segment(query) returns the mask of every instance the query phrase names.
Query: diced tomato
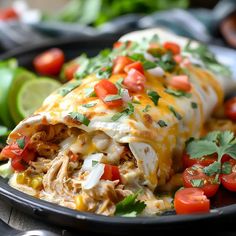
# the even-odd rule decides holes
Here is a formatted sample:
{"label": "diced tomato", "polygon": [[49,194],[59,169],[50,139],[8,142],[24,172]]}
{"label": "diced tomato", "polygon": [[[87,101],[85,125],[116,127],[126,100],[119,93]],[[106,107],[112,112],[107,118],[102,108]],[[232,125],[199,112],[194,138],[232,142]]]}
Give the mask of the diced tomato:
{"label": "diced tomato", "polygon": [[219,187],[219,184],[214,181],[215,180],[215,176],[207,176],[203,171],[203,169],[204,167],[200,165],[194,165],[194,166],[187,168],[183,173],[183,181],[184,187],[188,188],[192,187],[196,187],[198,186],[194,186],[194,181],[201,181],[201,185],[198,187],[203,190],[205,195],[208,197],[211,197],[215,195]]}
{"label": "diced tomato", "polygon": [[180,54],[181,50],[180,46],[177,44],[173,42],[165,42],[163,45],[163,46],[166,50],[171,51],[174,55],[179,54]]}
{"label": "diced tomato", "polygon": [[119,56],[115,59],[112,71],[113,74],[120,74],[125,72],[124,69],[126,66],[134,62],[130,58],[126,56]]}
{"label": "diced tomato", "polygon": [[102,100],[107,106],[112,108],[119,107],[123,105],[123,103],[122,99],[119,99],[111,101],[105,101],[105,98],[110,95],[116,95],[118,94],[118,90],[116,86],[111,82],[107,80],[103,79],[105,80],[101,80],[95,85],[94,90],[98,98]]}
{"label": "diced tomato", "polygon": [[135,69],[141,73],[144,74],[144,69],[142,63],[138,61],[137,61],[135,62],[134,62],[126,66],[125,66],[124,70],[127,74],[131,69]]}
{"label": "diced tomato", "polygon": [[177,214],[183,214],[200,213],[204,213],[209,212],[210,208],[210,202],[204,194],[204,193],[201,189],[197,188],[184,188],[186,189],[181,189],[176,192],[174,199],[174,206]]}
{"label": "diced tomato", "polygon": [[20,156],[22,154],[23,150],[19,148],[19,147],[17,143],[12,143],[12,144],[5,147],[3,149],[1,152],[1,156],[5,158],[11,158],[13,159]]}
{"label": "diced tomato", "polygon": [[36,71],[40,74],[46,75],[53,76],[57,75],[60,71],[64,63],[64,58],[65,58],[64,54],[62,50],[57,48],[53,48],[39,55],[34,59],[33,63]]}
{"label": "diced tomato", "polygon": [[179,75],[177,76],[173,76],[169,82],[169,85],[174,88],[180,90],[187,92],[189,92],[191,89],[191,83],[189,81],[189,77],[186,75]]}
{"label": "diced tomato", "polygon": [[230,99],[225,102],[224,107],[224,112],[227,118],[231,119],[232,121],[236,121],[236,97],[234,97]]}
{"label": "diced tomato", "polygon": [[26,168],[26,163],[23,162],[21,158],[13,158],[15,159],[11,159],[11,163],[12,167],[15,171],[19,171],[20,172],[25,170]]}
{"label": "diced tomato", "polygon": [[19,18],[19,16],[16,11],[12,8],[6,8],[4,9],[0,9],[0,21],[2,21],[15,20]]}
{"label": "diced tomato", "polygon": [[36,156],[36,154],[34,150],[30,150],[26,148],[23,152],[21,156],[21,157],[26,163],[30,163],[29,162],[34,160]]}
{"label": "diced tomato", "polygon": [[73,79],[74,77],[75,72],[79,69],[80,65],[77,64],[72,62],[72,63],[66,66],[64,70],[64,73],[67,81],[69,81]]}
{"label": "diced tomato", "polygon": [[143,92],[145,87],[146,79],[144,75],[137,70],[132,68],[133,69],[130,69],[127,75],[124,79],[123,84],[127,87],[129,91],[134,92]]}
{"label": "diced tomato", "polygon": [[[17,142],[15,142],[7,146],[2,150],[1,155],[1,156],[12,159],[11,164],[12,162],[12,166],[15,170],[19,171],[23,169],[23,167],[26,168],[26,164],[35,159],[36,155],[35,151],[29,148],[29,138],[25,137],[23,137],[24,139],[24,149],[20,148]],[[25,163],[25,165],[21,164],[24,163]],[[16,166],[16,169],[15,168]]]}
{"label": "diced tomato", "polygon": [[105,164],[104,173],[101,178],[101,179],[113,181],[117,180],[121,181],[121,178],[119,170],[117,166],[114,166],[109,164]]}
{"label": "diced tomato", "polygon": [[192,166],[196,164],[199,164],[203,166],[207,166],[211,164],[217,160],[217,156],[216,155],[206,156],[203,157],[199,159],[200,158],[194,159],[190,158],[190,156],[185,152],[184,151],[183,158],[183,164],[184,168],[187,168]]}

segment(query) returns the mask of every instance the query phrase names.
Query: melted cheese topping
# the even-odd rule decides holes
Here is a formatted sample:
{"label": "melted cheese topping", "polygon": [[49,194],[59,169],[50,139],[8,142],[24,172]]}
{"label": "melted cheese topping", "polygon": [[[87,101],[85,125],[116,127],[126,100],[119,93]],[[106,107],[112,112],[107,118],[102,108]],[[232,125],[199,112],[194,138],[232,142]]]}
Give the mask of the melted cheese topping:
{"label": "melted cheese topping", "polygon": [[[64,123],[70,127],[75,126],[89,132],[100,130],[104,132],[117,142],[124,143],[141,142],[149,144],[155,150],[158,160],[158,164],[155,170],[150,172],[146,178],[157,185],[163,185],[170,177],[172,172],[175,172],[181,169],[181,156],[186,140],[192,136],[196,137],[200,136],[205,121],[214,108],[222,102],[224,95],[220,85],[212,74],[200,68],[189,66],[190,78],[192,84],[191,97],[176,97],[165,92],[165,80],[171,75],[166,73],[164,77],[155,77],[146,72],[145,76],[147,80],[146,87],[157,92],[160,96],[158,106],[155,106],[152,101],[146,93],[136,94],[130,94],[141,104],[134,104],[135,110],[133,114],[129,116],[124,116],[115,122],[111,121],[111,117],[118,112],[120,112],[125,108],[111,109],[107,108],[105,104],[96,97],[86,97],[86,91],[94,87],[99,81],[93,74],[82,81],[81,85],[63,97],[57,91],[46,99],[43,105],[35,114],[39,114],[44,117],[46,116],[49,123],[54,124],[60,122]],[[91,121],[89,126],[69,122],[65,118],[71,112],[78,112],[87,116]],[[95,151],[95,147],[90,140],[87,144],[89,146],[84,154],[89,155]],[[182,117],[179,121],[170,110],[168,106],[172,106]],[[114,75],[109,79],[114,83],[125,75]],[[160,127],[157,122],[164,119],[168,127]],[[97,104],[89,109],[82,106],[91,102]],[[191,107],[191,102],[197,103],[198,109],[192,109]],[[142,111],[147,105],[151,106],[150,110],[146,113]]]}

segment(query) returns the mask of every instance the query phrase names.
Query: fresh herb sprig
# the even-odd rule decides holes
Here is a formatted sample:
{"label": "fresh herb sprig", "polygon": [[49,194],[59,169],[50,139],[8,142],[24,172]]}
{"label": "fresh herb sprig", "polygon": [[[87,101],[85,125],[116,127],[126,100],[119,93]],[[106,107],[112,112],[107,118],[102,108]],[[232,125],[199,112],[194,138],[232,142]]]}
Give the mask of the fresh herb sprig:
{"label": "fresh herb sprig", "polygon": [[130,195],[125,198],[120,202],[116,205],[116,208],[115,215],[122,216],[130,217],[134,217],[141,213],[145,209],[146,205],[145,203],[139,200],[137,200],[137,198],[141,191],[139,191],[135,193]]}
{"label": "fresh herb sprig", "polygon": [[221,162],[222,157],[226,154],[230,156],[232,158],[236,160],[236,139],[233,132],[229,131],[214,131],[212,132],[211,132],[206,136],[198,140],[194,140],[189,142],[187,145],[187,153],[189,154],[191,159],[197,159],[201,158],[205,156],[211,155],[215,153],[217,154],[217,160],[208,166],[204,168],[204,173],[209,176],[216,175],[216,176],[215,180],[218,181],[219,176],[220,172],[229,173],[230,169],[230,168],[229,164],[226,164],[222,165]]}

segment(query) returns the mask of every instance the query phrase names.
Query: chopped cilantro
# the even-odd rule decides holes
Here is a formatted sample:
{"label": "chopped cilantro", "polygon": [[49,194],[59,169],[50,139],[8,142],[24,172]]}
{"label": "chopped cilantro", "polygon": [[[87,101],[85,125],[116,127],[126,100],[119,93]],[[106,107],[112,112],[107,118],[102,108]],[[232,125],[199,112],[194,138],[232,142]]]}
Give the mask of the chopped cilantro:
{"label": "chopped cilantro", "polygon": [[16,141],[18,146],[20,149],[24,149],[25,145],[25,137],[23,137],[21,138]]}
{"label": "chopped cilantro", "polygon": [[204,183],[205,182],[201,179],[194,179],[190,180],[190,181],[193,187],[202,187]]}
{"label": "chopped cilantro", "polygon": [[138,194],[139,196],[140,191],[136,192],[138,193],[132,194],[130,195],[125,198],[116,205],[116,208],[115,215],[122,216],[130,217],[134,217],[141,213],[145,209],[146,205],[144,202],[137,200]]}
{"label": "chopped cilantro", "polygon": [[94,102],[94,103],[83,104],[82,106],[86,108],[90,108],[95,106],[97,103]]}
{"label": "chopped cilantro", "polygon": [[158,104],[158,102],[160,98],[160,96],[157,92],[152,90],[148,90],[147,93],[149,97],[153,102],[156,107]]}
{"label": "chopped cilantro", "polygon": [[191,106],[193,109],[197,109],[198,108],[198,104],[194,102],[191,102]]}
{"label": "chopped cilantro", "polygon": [[111,120],[113,121],[117,121],[119,119],[123,116],[127,116],[133,114],[134,112],[134,105],[133,107],[132,103],[128,103],[128,107],[124,110],[121,112],[119,112],[112,116]]}
{"label": "chopped cilantro", "polygon": [[98,161],[94,160],[92,160],[92,167],[93,167],[99,163]]}
{"label": "chopped cilantro", "polygon": [[85,97],[96,97],[96,92],[95,94],[94,88],[86,88],[85,91]]}
{"label": "chopped cilantro", "polygon": [[106,67],[105,67],[99,70],[96,75],[98,77],[96,78],[102,79],[106,79],[110,78],[112,71],[112,66],[108,66]]}
{"label": "chopped cilantro", "polygon": [[89,125],[90,121],[86,116],[80,113],[76,112],[70,112],[69,115],[72,119],[76,120],[87,126]]}
{"label": "chopped cilantro", "polygon": [[189,98],[193,95],[191,93],[187,93],[183,91],[179,90],[175,90],[168,88],[169,89],[165,89],[165,92],[171,95],[178,97],[185,97]]}
{"label": "chopped cilantro", "polygon": [[148,112],[150,110],[151,106],[149,104],[147,105],[146,106],[142,111],[144,112]]}
{"label": "chopped cilantro", "polygon": [[143,68],[146,70],[152,69],[158,66],[157,65],[157,64],[151,61],[145,60],[143,63]]}
{"label": "chopped cilantro", "polygon": [[61,96],[65,96],[72,91],[81,85],[82,81],[80,80],[73,82],[67,84],[59,89],[58,92]]}
{"label": "chopped cilantro", "polygon": [[167,123],[165,121],[161,120],[160,120],[157,122],[160,127],[167,127]]}
{"label": "chopped cilantro", "polygon": [[224,162],[222,165],[221,173],[224,174],[230,174],[232,171],[232,166],[230,162]]}
{"label": "chopped cilantro", "polygon": [[166,54],[162,55],[160,59],[157,63],[164,71],[172,72],[175,68],[176,67],[176,63],[173,58],[173,56],[171,52],[167,52]]}
{"label": "chopped cilantro", "polygon": [[142,64],[144,69],[146,70],[151,69],[156,67],[158,65],[154,62],[150,61],[145,58],[143,53],[137,53],[130,55],[130,58],[134,60],[135,61],[140,61]]}
{"label": "chopped cilantro", "polygon": [[114,95],[107,95],[104,99],[105,102],[111,102],[112,101],[121,99],[121,96],[118,94]]}
{"label": "chopped cilantro", "polygon": [[208,166],[204,167],[204,168],[203,170],[206,175],[211,176],[217,174],[215,173],[220,173],[221,165],[218,161],[216,161],[214,162]]}
{"label": "chopped cilantro", "polygon": [[181,120],[182,118],[182,116],[175,110],[173,106],[169,106],[169,109],[178,120]]}

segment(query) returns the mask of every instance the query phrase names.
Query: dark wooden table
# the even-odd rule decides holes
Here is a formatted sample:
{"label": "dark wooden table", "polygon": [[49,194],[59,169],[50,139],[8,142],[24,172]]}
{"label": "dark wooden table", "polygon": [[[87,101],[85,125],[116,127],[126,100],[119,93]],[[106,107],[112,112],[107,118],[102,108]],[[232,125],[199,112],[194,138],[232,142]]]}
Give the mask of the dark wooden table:
{"label": "dark wooden table", "polygon": [[30,230],[40,229],[44,229],[48,230],[52,232],[58,233],[58,235],[62,235],[62,229],[60,229],[56,227],[49,224],[47,224],[25,214],[15,209],[8,204],[4,202],[0,201],[0,218],[10,225],[11,226],[15,228],[23,231]]}

